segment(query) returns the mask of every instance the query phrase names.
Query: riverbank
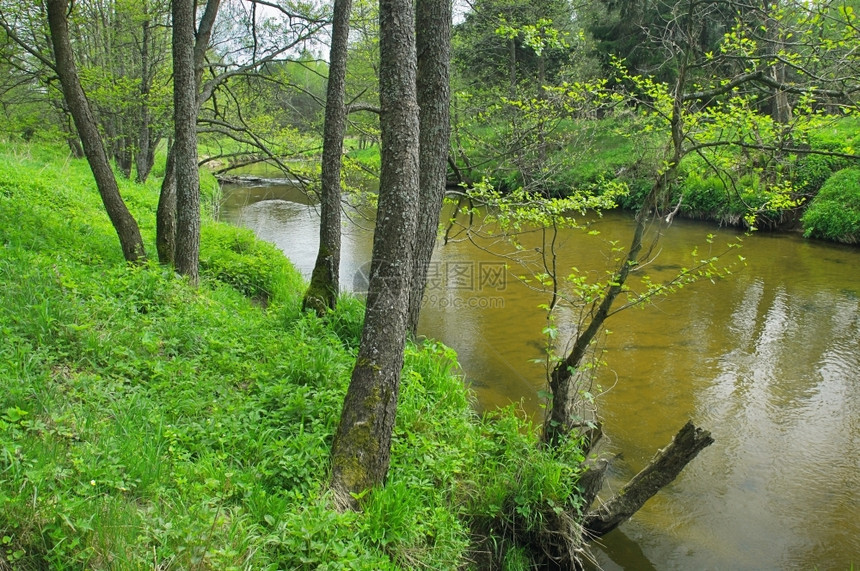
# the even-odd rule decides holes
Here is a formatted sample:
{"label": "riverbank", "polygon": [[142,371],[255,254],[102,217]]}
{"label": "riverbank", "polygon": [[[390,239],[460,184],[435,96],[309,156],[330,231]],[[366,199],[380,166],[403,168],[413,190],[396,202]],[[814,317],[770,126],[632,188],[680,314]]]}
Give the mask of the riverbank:
{"label": "riverbank", "polygon": [[[407,348],[390,475],[386,487],[364,496],[362,513],[336,512],[327,491],[328,451],[355,356],[363,309],[356,299],[345,296],[328,322],[299,312],[303,282],[292,266],[273,246],[257,241],[249,231],[210,222],[204,224],[201,251],[201,286],[195,289],[155,263],[127,267],[84,161],[71,159],[60,148],[0,143],[0,262],[5,282],[0,298],[0,443],[0,566],[12,569],[169,567],[188,569],[290,568],[295,569],[342,568],[360,569],[467,568],[490,557],[512,569],[529,567],[530,554],[511,545],[512,525],[518,533],[538,525],[546,508],[577,505],[575,448],[554,458],[537,447],[537,431],[508,409],[487,420],[474,415],[451,349],[432,342]],[[141,226],[148,249],[154,252],[154,214],[159,184],[156,179],[143,186],[121,180],[122,195]]]}
{"label": "riverbank", "polygon": [[[860,144],[860,118],[840,117],[821,121],[820,127],[806,134],[807,143],[797,145],[805,151],[775,157],[743,149],[727,149],[721,158],[723,170],[718,174],[703,156],[690,155],[681,162],[677,182],[665,202],[677,207],[676,217],[713,222],[720,226],[747,228],[751,222],[760,230],[799,231],[807,237],[851,244],[860,243],[860,187],[857,183],[858,160],[848,158]],[[542,191],[562,198],[574,190],[589,190],[598,193],[607,180],[626,184],[630,192],[617,201],[621,209],[636,210],[653,183],[657,172],[660,143],[651,133],[636,131],[634,126],[618,119],[563,121],[555,134],[562,140],[575,141],[547,148],[547,170],[539,176]],[[454,187],[487,179],[493,187],[503,191],[519,188],[527,184],[528,177],[517,164],[516,157],[488,155],[488,151],[502,146],[500,141],[510,129],[507,125],[481,125],[477,139],[490,142],[482,146],[465,146],[452,164],[457,168],[449,171],[449,184]],[[379,168],[378,146],[349,152],[348,157],[370,170]],[[789,188],[789,202],[780,193]]]}

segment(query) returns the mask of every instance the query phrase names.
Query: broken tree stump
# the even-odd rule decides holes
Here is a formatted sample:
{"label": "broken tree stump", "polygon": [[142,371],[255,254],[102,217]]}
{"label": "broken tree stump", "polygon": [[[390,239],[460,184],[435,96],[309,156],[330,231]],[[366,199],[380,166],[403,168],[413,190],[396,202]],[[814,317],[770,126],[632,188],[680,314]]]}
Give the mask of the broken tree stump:
{"label": "broken tree stump", "polygon": [[646,467],[635,476],[617,493],[598,508],[587,513],[583,525],[583,536],[586,541],[601,537],[631,517],[642,505],[662,488],[674,480],[688,463],[697,456],[699,452],[714,442],[709,432],[694,426],[692,421],[688,421],[667,446],[658,452]]}

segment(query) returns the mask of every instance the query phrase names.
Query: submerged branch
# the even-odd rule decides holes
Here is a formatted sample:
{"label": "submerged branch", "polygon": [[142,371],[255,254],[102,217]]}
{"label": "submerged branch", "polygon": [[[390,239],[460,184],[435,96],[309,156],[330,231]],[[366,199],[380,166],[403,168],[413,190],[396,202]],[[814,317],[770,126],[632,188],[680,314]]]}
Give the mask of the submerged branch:
{"label": "submerged branch", "polygon": [[688,421],[667,446],[656,454],[649,464],[632,479],[616,494],[599,508],[588,513],[583,523],[585,540],[589,540],[601,537],[627,520],[661,489],[673,481],[688,463],[696,457],[699,452],[714,442],[709,432],[693,425],[692,421]]}

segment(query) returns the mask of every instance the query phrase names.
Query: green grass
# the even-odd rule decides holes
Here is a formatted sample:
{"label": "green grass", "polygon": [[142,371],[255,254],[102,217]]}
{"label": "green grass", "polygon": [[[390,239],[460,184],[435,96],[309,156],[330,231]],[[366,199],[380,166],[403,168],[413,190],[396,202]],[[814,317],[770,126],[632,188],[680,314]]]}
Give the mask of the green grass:
{"label": "green grass", "polygon": [[[456,569],[474,567],[475,534],[486,536],[480,545],[494,545],[496,560],[523,559],[524,550],[510,544],[513,526],[538,526],[548,509],[576,506],[576,448],[552,456],[537,446],[537,431],[508,411],[486,420],[474,416],[451,350],[433,342],[407,348],[389,480],[385,487],[366,495],[362,513],[337,512],[327,490],[329,449],[355,356],[364,309],[360,301],[344,296],[336,312],[326,322],[300,312],[302,280],[282,254],[241,230],[208,222],[203,230],[201,286],[194,290],[172,272],[153,263],[135,267],[126,266],[84,161],[71,160],[58,148],[0,144],[0,337],[0,569]],[[158,180],[142,185],[123,182],[123,195],[139,222],[151,253]]]}

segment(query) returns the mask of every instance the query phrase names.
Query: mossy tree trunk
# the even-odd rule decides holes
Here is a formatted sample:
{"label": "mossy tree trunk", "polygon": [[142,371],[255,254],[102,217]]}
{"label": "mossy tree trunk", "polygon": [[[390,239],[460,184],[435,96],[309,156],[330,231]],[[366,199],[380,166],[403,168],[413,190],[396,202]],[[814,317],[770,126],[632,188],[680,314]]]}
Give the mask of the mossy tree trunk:
{"label": "mossy tree trunk", "polygon": [[145,249],[137,223],[122,199],[115,176],[111,168],[107,153],[90,106],[80,82],[71,46],[67,16],[69,7],[67,0],[48,0],[46,4],[50,33],[56,64],[56,71],[62,87],[63,95],[80,137],[84,152],[94,176],[98,190],[108,215],[118,236],[125,259],[130,262],[140,261],[146,258]]}
{"label": "mossy tree trunk", "polygon": [[416,94],[416,57],[413,0],[380,0],[380,85],[382,156],[379,202],[364,326],[356,363],[344,403],[343,410],[332,448],[332,488],[344,506],[356,507],[355,494],[383,483],[389,467],[391,439],[395,421],[406,331],[419,180],[419,124]]}
{"label": "mossy tree trunk", "polygon": [[447,177],[447,164],[450,134],[449,104],[450,100],[450,76],[452,4],[450,0],[416,0],[417,84],[420,131],[420,195],[408,319],[408,332],[415,337],[427,275],[438,231],[439,218]]}
{"label": "mossy tree trunk", "polygon": [[319,250],[309,287],[303,299],[303,309],[312,309],[321,316],[335,307],[339,290],[339,271],[341,244],[341,218],[340,214],[341,200],[341,162],[346,124],[345,83],[348,50],[349,22],[352,0],[334,0],[332,38],[325,114],[321,182],[321,213]]}

